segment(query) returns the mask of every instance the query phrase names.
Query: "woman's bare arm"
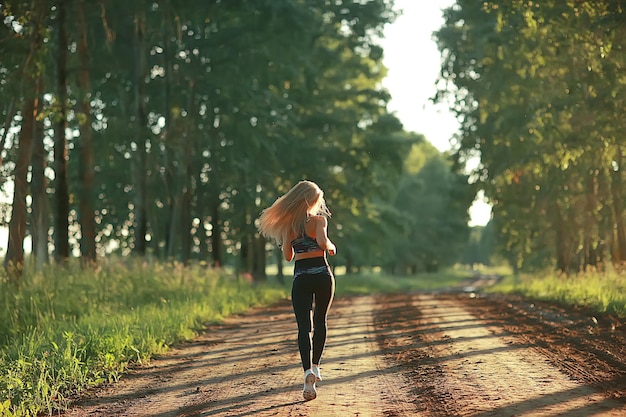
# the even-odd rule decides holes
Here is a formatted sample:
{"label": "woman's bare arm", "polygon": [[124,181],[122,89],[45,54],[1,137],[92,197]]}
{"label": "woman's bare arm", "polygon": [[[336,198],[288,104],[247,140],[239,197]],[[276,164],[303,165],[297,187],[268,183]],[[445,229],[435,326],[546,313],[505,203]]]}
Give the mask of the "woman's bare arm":
{"label": "woman's bare arm", "polygon": [[327,232],[327,228],[328,222],[325,216],[317,216],[316,223],[316,239],[318,244],[323,250],[328,251],[329,255],[334,256],[336,253],[336,247],[332,241],[328,237]]}

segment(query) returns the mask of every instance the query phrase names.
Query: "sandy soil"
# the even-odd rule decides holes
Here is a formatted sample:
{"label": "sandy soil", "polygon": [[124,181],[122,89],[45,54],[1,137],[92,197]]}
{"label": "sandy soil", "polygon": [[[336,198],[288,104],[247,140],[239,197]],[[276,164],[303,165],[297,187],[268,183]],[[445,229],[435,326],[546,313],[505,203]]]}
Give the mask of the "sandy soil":
{"label": "sandy soil", "polygon": [[556,306],[542,305],[511,297],[483,296],[461,291],[456,293],[422,294],[341,298],[335,300],[329,320],[329,338],[322,365],[323,382],[318,383],[318,398],[307,403],[302,398],[302,373],[297,352],[295,320],[288,302],[231,318],[221,325],[211,327],[197,340],[174,349],[164,357],[153,360],[150,365],[134,369],[118,383],[91,391],[78,401],[64,416],[324,416],[396,417],[403,416],[626,416],[626,335],[620,322],[609,317],[591,317],[583,311],[566,311]]}

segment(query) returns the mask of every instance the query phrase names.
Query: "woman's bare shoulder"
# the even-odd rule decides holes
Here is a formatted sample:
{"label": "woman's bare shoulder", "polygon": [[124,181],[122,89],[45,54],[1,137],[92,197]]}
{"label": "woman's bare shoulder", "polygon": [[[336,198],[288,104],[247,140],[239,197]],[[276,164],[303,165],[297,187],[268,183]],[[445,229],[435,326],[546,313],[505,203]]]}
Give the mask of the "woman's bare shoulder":
{"label": "woman's bare shoulder", "polygon": [[326,227],[326,220],[324,216],[320,216],[316,215],[317,216],[311,216],[307,219],[306,228],[306,234],[314,238],[317,234],[317,230],[321,227]]}
{"label": "woman's bare shoulder", "polygon": [[316,216],[311,216],[310,218],[316,225],[320,225],[325,226],[327,223],[327,219],[325,216],[321,215],[314,215]]}

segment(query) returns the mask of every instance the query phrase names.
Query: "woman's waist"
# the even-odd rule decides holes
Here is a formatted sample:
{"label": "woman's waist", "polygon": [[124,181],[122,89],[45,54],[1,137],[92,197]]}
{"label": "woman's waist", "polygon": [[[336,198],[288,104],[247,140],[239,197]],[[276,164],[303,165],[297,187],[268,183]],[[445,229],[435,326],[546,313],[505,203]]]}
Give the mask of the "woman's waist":
{"label": "woman's waist", "polygon": [[297,253],[296,253],[294,258],[296,262],[302,260],[318,258],[322,258],[325,262],[326,257],[325,256],[325,251],[323,250],[316,250],[316,251]]}

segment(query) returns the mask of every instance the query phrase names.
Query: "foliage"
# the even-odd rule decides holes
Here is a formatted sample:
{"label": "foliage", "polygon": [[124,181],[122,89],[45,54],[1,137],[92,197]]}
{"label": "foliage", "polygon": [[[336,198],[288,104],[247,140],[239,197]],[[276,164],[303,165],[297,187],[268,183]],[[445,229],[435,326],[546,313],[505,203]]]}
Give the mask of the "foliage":
{"label": "foliage", "polygon": [[[42,173],[39,195],[32,182],[19,190],[33,200],[21,210],[38,248],[59,251],[65,227],[49,227],[51,217],[65,220],[57,203],[69,203],[69,241],[74,255],[93,262],[86,254],[95,245],[99,256],[113,253],[182,261],[203,260],[217,267],[226,265],[264,280],[267,246],[258,234],[254,223],[260,211],[297,181],[306,178],[321,184],[334,215],[329,230],[341,250],[337,259],[353,270],[374,263],[392,265],[430,246],[422,244],[396,258],[392,250],[415,226],[438,242],[463,240],[467,201],[461,184],[465,179],[448,175],[449,167],[432,149],[417,158],[427,165],[420,180],[405,178],[405,160],[413,144],[422,139],[404,132],[398,119],[385,109],[390,95],[380,86],[387,69],[382,65],[383,51],[377,43],[383,27],[395,19],[392,1],[227,1],[184,2],[169,0],[127,2],[110,0],[91,8],[84,0],[36,2],[13,0],[1,4],[0,53],[5,57],[0,65],[0,95],[21,104],[29,97],[19,81],[25,72],[41,82],[36,144],[42,148],[41,169],[34,170],[35,160],[16,168],[15,147],[23,117],[6,102],[0,102],[0,113],[13,128],[1,130],[7,137],[2,168],[8,185],[17,168]],[[432,211],[421,210],[419,224],[415,224],[415,207],[388,205],[398,197],[397,185],[425,183],[420,205],[433,198]],[[52,161],[62,143],[53,144],[62,129],[67,135],[69,201],[63,201],[62,185]],[[418,269],[444,264],[440,249],[414,265]],[[30,48],[38,47],[33,66],[23,65]],[[67,68],[66,87],[59,87],[56,74]],[[48,199],[55,201],[55,211],[35,203]],[[44,18],[40,25],[34,21],[35,10]],[[62,14],[85,18],[69,19],[63,25]],[[444,185],[444,197],[437,196],[436,187]],[[68,48],[61,44],[64,31],[68,37]],[[86,46],[89,60],[80,51],[79,45]],[[41,270],[43,253],[35,253]],[[94,234],[90,230],[91,219],[97,226]]]}
{"label": "foliage", "polygon": [[204,263],[186,267],[179,263],[148,264],[140,261],[113,259],[103,263],[94,271],[86,271],[73,264],[69,269],[54,268],[45,274],[25,274],[21,289],[1,283],[0,336],[0,400],[10,402],[9,410],[20,416],[62,409],[73,395],[88,387],[107,381],[115,381],[124,373],[130,364],[145,363],[155,354],[164,352],[173,344],[192,338],[209,323],[216,322],[229,315],[244,311],[253,305],[269,303],[286,297],[286,289],[271,285],[255,286],[209,268]]}
{"label": "foliage", "polygon": [[624,84],[625,10],[618,2],[588,1],[485,1],[478,6],[474,1],[461,0],[445,11],[446,24],[435,34],[444,58],[441,72],[442,88],[437,100],[449,100],[462,123],[455,150],[456,164],[464,165],[473,158],[480,157],[480,164],[471,174],[493,205],[494,227],[499,237],[500,252],[517,268],[538,270],[552,264],[565,273],[601,267],[610,263],[619,266],[626,260],[626,235],[624,222],[623,165],[624,148],[621,139]]}
{"label": "foliage", "polygon": [[478,226],[472,227],[470,231],[468,243],[464,249],[463,254],[460,262],[467,265],[491,265],[494,260],[495,244],[495,237],[493,229],[493,223],[491,222],[484,227]]}
{"label": "foliage", "polygon": [[453,171],[452,164],[429,143],[422,141],[413,145],[403,165],[403,172],[391,197],[391,213],[385,224],[389,226],[389,251],[380,261],[390,272],[402,274],[427,271],[433,272],[442,267],[453,265],[459,258],[463,249],[467,243],[469,231],[468,223],[469,219],[468,208],[474,198],[472,187],[468,186],[468,177]]}

